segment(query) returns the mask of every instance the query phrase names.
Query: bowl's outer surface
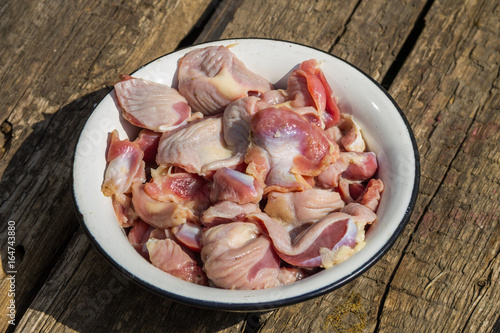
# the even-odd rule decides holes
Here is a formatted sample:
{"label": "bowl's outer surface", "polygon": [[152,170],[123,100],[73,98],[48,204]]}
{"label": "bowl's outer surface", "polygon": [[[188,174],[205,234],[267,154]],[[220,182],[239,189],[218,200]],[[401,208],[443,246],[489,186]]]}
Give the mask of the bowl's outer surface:
{"label": "bowl's outer surface", "polygon": [[286,286],[264,290],[226,290],[195,285],[169,275],[156,268],[142,258],[128,242],[122,229],[118,224],[109,198],[104,197],[100,190],[106,166],[105,156],[108,133],[117,128],[121,139],[134,136],[138,130],[124,121],[115,103],[114,91],[105,97],[89,118],[82,132],[75,152],[73,176],[74,196],[83,227],[98,250],[115,266],[127,276],[152,291],[179,302],[195,306],[234,311],[258,311],[288,305],[315,297],[335,289],[352,280],[373,265],[392,245],[408,221],[416,199],[420,176],[418,152],[412,131],[401,110],[385,90],[366,74],[341,59],[319,50],[301,45],[282,41],[263,39],[234,39],[207,43],[183,49],[161,57],[136,71],[133,76],[175,86],[177,61],[186,53],[193,49],[213,45],[231,45],[231,50],[252,70],[260,74],[279,87],[285,88],[287,75],[303,61],[314,58],[322,62],[322,69],[338,99],[338,105],[342,112],[351,113],[360,124],[369,149],[377,154],[379,170],[376,176],[384,181],[385,187],[377,214],[379,220],[367,231],[365,247],[346,261],[306,279]]}

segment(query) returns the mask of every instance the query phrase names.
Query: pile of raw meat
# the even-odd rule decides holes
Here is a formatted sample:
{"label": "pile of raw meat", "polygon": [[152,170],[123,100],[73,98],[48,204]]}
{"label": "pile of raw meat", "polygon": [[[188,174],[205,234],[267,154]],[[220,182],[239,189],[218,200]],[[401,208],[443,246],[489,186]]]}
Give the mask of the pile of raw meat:
{"label": "pile of raw meat", "polygon": [[288,284],[311,275],[346,259],[364,246],[365,231],[377,218],[375,213],[384,187],[381,180],[373,178],[378,167],[375,154],[367,151],[360,127],[352,117],[339,111],[333,92],[316,60],[307,60],[290,73],[285,89],[276,89],[264,78],[249,70],[226,46],[214,46],[192,50],[178,61],[178,88],[124,75],[115,86],[116,102],[124,118],[142,130],[134,140],[120,139],[116,131],[110,133],[106,169],[102,192],[111,198],[117,218],[135,249],[156,267],[172,275],[194,283],[228,289],[262,289]]}

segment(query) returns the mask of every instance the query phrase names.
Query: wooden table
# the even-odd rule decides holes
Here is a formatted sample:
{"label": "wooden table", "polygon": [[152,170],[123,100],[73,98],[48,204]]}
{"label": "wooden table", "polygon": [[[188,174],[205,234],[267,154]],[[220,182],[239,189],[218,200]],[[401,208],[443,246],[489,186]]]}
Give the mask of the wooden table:
{"label": "wooden table", "polygon": [[[0,215],[1,227],[0,326],[3,331],[88,332],[483,332],[500,331],[500,90],[500,3],[496,0],[359,0],[355,1],[171,0],[72,0],[5,0],[0,3],[0,166],[1,188]],[[263,313],[230,313],[193,308],[156,296],[122,277],[91,245],[79,225],[73,206],[71,178],[73,153],[80,130],[95,106],[109,92],[119,73],[129,73],[161,55],[194,43],[232,37],[270,37],[302,43],[330,52],[358,66],[383,85],[401,106],[415,133],[422,161],[421,188],[411,220],[391,250],[371,269],[344,287],[317,299]],[[7,236],[15,228],[15,281],[11,279]],[[11,300],[15,301],[15,326],[8,323]]]}

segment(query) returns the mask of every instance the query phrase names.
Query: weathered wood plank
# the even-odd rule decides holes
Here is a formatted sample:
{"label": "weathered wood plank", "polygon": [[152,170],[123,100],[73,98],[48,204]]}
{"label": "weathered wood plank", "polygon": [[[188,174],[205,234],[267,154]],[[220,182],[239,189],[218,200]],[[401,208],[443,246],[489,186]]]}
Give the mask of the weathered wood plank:
{"label": "weathered wood plank", "polygon": [[[0,26],[2,37],[0,77],[2,89],[0,93],[0,120],[3,133],[0,170],[2,194],[0,204],[1,235],[3,272],[0,277],[0,304],[7,304],[6,251],[7,220],[16,221],[16,244],[19,252],[25,255],[17,260],[16,303],[18,314],[22,314],[47,276],[53,264],[78,226],[72,206],[70,178],[73,150],[81,127],[93,108],[109,90],[106,86],[112,84],[120,73],[128,73],[146,62],[174,49],[190,30],[210,1],[206,0],[183,2],[157,0],[128,2],[98,1],[13,1],[3,2],[0,12]],[[1,320],[0,328],[5,330],[7,323]],[[165,23],[176,20],[175,25]]]}
{"label": "weathered wood plank", "polygon": [[416,326],[425,331],[455,331],[488,332],[499,319],[498,305],[500,301],[498,276],[500,271],[500,176],[498,143],[500,139],[499,49],[500,39],[499,5],[489,1],[436,1],[426,17],[427,25],[407,64],[401,68],[402,75],[396,78],[392,91],[399,103],[408,106],[410,120],[418,136],[423,168],[422,197],[430,199],[405,250],[405,254],[391,283],[381,316],[380,331],[403,330],[410,331]]}

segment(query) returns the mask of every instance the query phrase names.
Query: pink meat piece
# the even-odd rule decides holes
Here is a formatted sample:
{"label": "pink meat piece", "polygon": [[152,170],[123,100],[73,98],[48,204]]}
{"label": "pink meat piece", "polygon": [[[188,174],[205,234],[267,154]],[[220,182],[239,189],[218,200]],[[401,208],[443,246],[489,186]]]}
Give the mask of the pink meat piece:
{"label": "pink meat piece", "polygon": [[152,198],[144,191],[144,184],[134,182],[132,194],[132,203],[135,211],[142,220],[157,228],[164,229],[185,223],[190,220],[195,218],[193,212],[182,204],[169,201],[159,201]]}
{"label": "pink meat piece", "polygon": [[210,207],[204,211],[201,217],[201,222],[206,226],[210,226],[237,221],[244,221],[244,217],[249,214],[260,212],[259,205],[254,203],[242,204],[238,204],[234,202],[228,201],[222,201]]}
{"label": "pink meat piece", "polygon": [[138,137],[134,141],[135,144],[136,142],[144,153],[143,159],[146,164],[151,164],[155,163],[156,156],[157,154],[159,141],[161,137],[161,133],[156,132],[148,129],[142,129],[139,133]]}
{"label": "pink meat piece", "polygon": [[354,202],[354,200],[351,195],[350,191],[350,187],[351,183],[350,181],[344,178],[340,178],[339,183],[337,190],[341,196],[343,201],[347,204]]}
{"label": "pink meat piece", "polygon": [[374,212],[376,212],[381,198],[381,194],[384,190],[384,184],[382,180],[378,179],[371,179],[366,187],[365,191],[361,194],[357,200],[357,202],[369,208]]}
{"label": "pink meat piece", "polygon": [[272,89],[272,85],[264,78],[248,69],[226,46],[212,46],[194,50],[188,53],[179,61],[178,70],[179,91],[187,100],[194,111],[198,111],[206,115],[212,115],[221,113],[228,104],[240,98],[248,96],[255,93],[263,93]]}
{"label": "pink meat piece", "polygon": [[231,201],[240,204],[257,203],[262,199],[263,191],[262,187],[259,183],[253,176],[228,168],[219,168],[213,176],[212,189],[210,196],[212,202],[227,201]]}
{"label": "pink meat piece", "polygon": [[311,184],[306,180],[305,176],[316,176],[337,158],[338,146],[328,140],[323,131],[298,114],[284,107],[268,108],[258,111],[252,118],[251,127],[253,142],[247,153],[245,160],[249,165],[246,171],[260,181],[264,180],[266,186],[264,192],[265,194],[272,191],[286,192],[291,191],[299,191],[311,188]]}
{"label": "pink meat piece", "polygon": [[285,193],[273,192],[269,193],[267,197],[267,203],[264,210],[269,216],[278,220],[290,231],[294,228],[299,227],[306,223],[318,221],[330,213],[342,209],[345,205],[338,193],[322,189],[313,188],[300,192],[289,192]]}
{"label": "pink meat piece", "polygon": [[196,224],[191,222],[187,222],[182,224],[178,226],[172,227],[170,231],[172,232],[178,242],[190,249],[196,252],[201,252],[201,239],[202,227]]}
{"label": "pink meat piece", "polygon": [[144,185],[144,191],[152,198],[158,201],[168,201],[182,204],[186,207],[190,209],[196,214],[198,214],[210,206],[210,189],[208,181],[204,178],[198,175],[184,172],[175,173],[171,173],[169,168],[166,169],[161,167],[151,171],[152,177],[150,181]]}
{"label": "pink meat piece", "polygon": [[339,156],[335,162],[331,164],[323,171],[317,176],[316,181],[317,186],[326,189],[331,189],[339,187],[339,181],[342,174],[347,168],[349,165],[349,161],[344,154],[340,152]]}
{"label": "pink meat piece", "polygon": [[333,142],[334,142],[338,143],[342,136],[342,134],[338,126],[332,126],[326,129],[325,130],[325,135]]}
{"label": "pink meat piece", "polygon": [[341,120],[337,127],[342,132],[342,137],[338,141],[344,148],[347,152],[364,152],[366,148],[366,144],[364,140],[361,132],[361,128],[353,118],[352,116],[343,114]]}
{"label": "pink meat piece", "polygon": [[323,248],[333,250],[342,246],[354,247],[356,243],[357,227],[354,218],[350,215],[339,212],[335,212],[328,215],[319,221],[313,224],[294,239],[292,239],[288,231],[276,220],[263,213],[248,216],[250,220],[254,219],[265,227],[276,251],[280,258],[291,265],[302,267],[320,267],[322,263],[320,249]]}
{"label": "pink meat piece", "polygon": [[337,102],[332,89],[322,70],[319,62],[315,59],[311,59],[301,63],[300,68],[301,69],[310,73],[314,74],[320,81],[325,91],[325,100],[326,98],[325,112],[322,113],[323,121],[325,128],[328,128],[335,125],[339,123],[340,119],[340,111],[338,107]]}
{"label": "pink meat piece", "polygon": [[[202,247],[201,256],[207,276],[216,286],[227,289],[261,289],[273,287],[292,282],[289,274],[281,274],[280,261],[278,257],[273,251],[270,239],[260,231],[259,227],[252,223],[235,222],[227,224],[222,224],[205,230],[202,235]],[[283,282],[280,278],[285,278]]]}
{"label": "pink meat piece", "polygon": [[105,173],[104,180],[101,189],[102,193],[106,196],[128,192],[134,179],[145,177],[144,172],[143,152],[137,143],[131,142],[127,139],[123,140],[119,139],[118,133],[115,129],[110,135],[110,139],[107,152],[106,159],[108,163]]}
{"label": "pink meat piece", "polygon": [[135,212],[132,206],[132,201],[131,196],[126,194],[120,193],[115,193],[112,197],[112,203],[114,211],[119,223],[123,227],[129,227],[135,225],[136,221],[138,220],[138,216]]}
{"label": "pink meat piece", "polygon": [[341,212],[356,217],[356,223],[363,224],[361,225],[369,224],[373,223],[377,218],[375,212],[368,207],[359,203],[351,203],[342,208]]}
{"label": "pink meat piece", "polygon": [[255,96],[249,96],[237,100],[231,103],[225,108],[222,120],[223,122],[223,132],[225,143],[230,147],[234,147],[236,152],[244,154],[249,144],[250,122],[251,117],[258,111],[258,104],[261,100]]}
{"label": "pink meat piece", "polygon": [[[316,179],[317,186],[327,189],[331,189],[339,187],[341,177],[350,181],[365,181],[374,176],[378,168],[378,165],[375,153],[371,152],[365,152],[361,153],[353,152],[340,152],[338,157],[335,162],[329,165],[324,171],[320,173]],[[348,186],[348,182],[343,184],[343,186]]]}
{"label": "pink meat piece", "polygon": [[163,240],[154,239],[150,239],[146,244],[151,262],[154,266],[174,276],[189,282],[202,285],[208,285],[208,281],[206,275],[203,270],[191,256],[178,244],[173,240],[168,238]]}
{"label": "pink meat piece", "polygon": [[139,254],[141,254],[144,258],[149,259],[149,255],[145,244],[148,240],[152,231],[154,228],[147,223],[139,219],[135,225],[130,229],[127,237],[129,242]]}
{"label": "pink meat piece", "polygon": [[232,167],[237,165],[242,162],[243,157],[235,154],[234,150],[227,146],[224,141],[222,130],[222,117],[209,117],[192,123],[171,133],[164,133],[161,138],[159,143],[158,154],[156,160],[159,165],[166,166],[174,165],[181,168],[190,173],[195,173],[203,176],[209,174],[222,167]]}
{"label": "pink meat piece", "polygon": [[295,108],[299,107],[312,106],[317,110],[319,114],[322,114],[326,106],[326,93],[323,85],[317,76],[307,70],[302,69],[302,65],[301,68],[293,71],[290,75],[287,84],[287,92],[291,101],[291,106]]}
{"label": "pink meat piece", "polygon": [[259,96],[260,99],[257,104],[258,109],[263,109],[273,105],[277,105],[282,104],[288,101],[288,93],[286,90],[280,89],[276,89],[278,90],[270,90],[266,92],[265,92]]}
{"label": "pink meat piece", "polygon": [[358,203],[350,203],[343,208],[341,212],[351,215],[357,227],[357,232],[355,238],[356,246],[337,246],[332,249],[322,248],[320,250],[322,265],[323,267],[328,268],[345,260],[364,247],[365,243],[365,228],[367,224],[372,224],[377,218],[376,214],[368,208]]}
{"label": "pink meat piece", "polygon": [[123,79],[114,85],[117,101],[122,110],[123,117],[136,126],[160,132],[169,131],[187,123],[191,116],[191,109],[184,97],[179,94],[177,90],[166,85],[138,78],[134,78],[128,75],[121,78]]}
{"label": "pink meat piece", "polygon": [[359,181],[366,181],[374,176],[378,168],[378,164],[376,154],[372,152],[365,152],[361,153],[357,152],[350,152],[346,153],[342,153],[340,158],[348,160],[348,166],[346,170],[342,173],[342,177],[350,180]]}

